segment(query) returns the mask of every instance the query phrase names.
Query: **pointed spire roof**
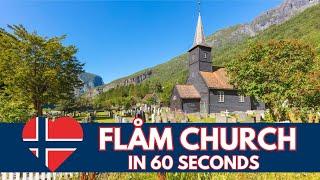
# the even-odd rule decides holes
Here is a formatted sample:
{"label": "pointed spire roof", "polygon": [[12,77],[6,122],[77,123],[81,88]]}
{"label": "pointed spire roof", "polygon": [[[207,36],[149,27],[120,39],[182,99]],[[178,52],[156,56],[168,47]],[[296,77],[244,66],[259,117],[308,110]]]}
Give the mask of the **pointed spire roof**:
{"label": "pointed spire roof", "polygon": [[202,22],[200,11],[199,13],[196,29],[194,39],[193,45],[191,49],[190,50],[199,45],[205,46],[207,47],[211,47],[207,45],[205,38]]}
{"label": "pointed spire roof", "polygon": [[193,46],[204,44],[206,44],[205,39],[205,37],[203,29],[202,21],[200,11],[199,14],[197,23],[196,30],[196,32],[195,33]]}

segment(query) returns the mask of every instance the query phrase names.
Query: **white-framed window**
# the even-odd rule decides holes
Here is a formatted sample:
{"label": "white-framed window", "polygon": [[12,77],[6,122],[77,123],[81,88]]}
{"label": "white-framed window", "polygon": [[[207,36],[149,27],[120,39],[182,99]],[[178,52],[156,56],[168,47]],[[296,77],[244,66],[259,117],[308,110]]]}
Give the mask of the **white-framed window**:
{"label": "white-framed window", "polygon": [[239,95],[239,101],[240,103],[244,103],[245,101],[245,96],[243,95]]}
{"label": "white-framed window", "polygon": [[205,60],[207,57],[207,53],[205,51],[204,56]]}
{"label": "white-framed window", "polygon": [[218,91],[218,102],[224,102],[225,101],[224,96],[224,91]]}

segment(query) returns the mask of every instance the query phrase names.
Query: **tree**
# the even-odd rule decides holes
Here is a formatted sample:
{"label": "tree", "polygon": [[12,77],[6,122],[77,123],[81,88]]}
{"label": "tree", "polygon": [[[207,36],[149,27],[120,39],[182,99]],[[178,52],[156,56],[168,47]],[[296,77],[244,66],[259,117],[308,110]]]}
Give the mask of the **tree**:
{"label": "tree", "polygon": [[27,120],[32,114],[32,108],[31,104],[24,101],[23,97],[14,97],[0,92],[0,121],[3,122],[20,122],[23,120]]}
{"label": "tree", "polygon": [[284,107],[291,108],[312,108],[319,107],[319,103],[315,100],[319,100],[319,95],[320,91],[319,86],[319,60],[316,56],[315,51],[312,47],[300,41],[294,40],[283,40],[279,41],[271,40],[270,42],[264,43],[260,42],[251,45],[249,49],[240,57],[232,61],[227,68],[231,83],[244,94],[250,96],[254,97],[261,101],[266,103],[267,107],[269,108],[274,119],[282,120],[285,118],[283,113]]}
{"label": "tree", "polygon": [[62,113],[64,114],[71,113],[77,110],[76,98],[75,97],[71,97],[68,99],[63,99],[59,101],[54,105],[56,105],[55,108],[56,110],[64,112]]}
{"label": "tree", "polygon": [[19,95],[23,95],[25,101],[32,104],[38,116],[42,116],[42,105],[49,103],[56,103],[62,100],[70,99],[74,94],[74,89],[82,85],[79,76],[83,71],[83,65],[75,57],[77,50],[74,46],[64,46],[62,43],[66,36],[48,38],[42,37],[35,32],[31,33],[26,30],[23,26],[19,25],[20,26],[8,26],[12,33],[10,33],[2,29],[0,32],[0,76],[5,86],[4,93],[17,98]]}

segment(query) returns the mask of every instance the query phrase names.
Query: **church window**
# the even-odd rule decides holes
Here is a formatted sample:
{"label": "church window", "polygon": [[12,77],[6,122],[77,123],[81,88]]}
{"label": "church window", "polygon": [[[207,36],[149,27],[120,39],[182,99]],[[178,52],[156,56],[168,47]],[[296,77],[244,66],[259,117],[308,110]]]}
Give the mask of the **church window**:
{"label": "church window", "polygon": [[243,103],[244,101],[245,103],[245,99],[244,95],[240,95],[239,98],[239,102]]}
{"label": "church window", "polygon": [[224,96],[224,91],[218,91],[218,102],[224,102],[225,101]]}
{"label": "church window", "polygon": [[206,60],[207,56],[207,53],[204,53],[204,57]]}

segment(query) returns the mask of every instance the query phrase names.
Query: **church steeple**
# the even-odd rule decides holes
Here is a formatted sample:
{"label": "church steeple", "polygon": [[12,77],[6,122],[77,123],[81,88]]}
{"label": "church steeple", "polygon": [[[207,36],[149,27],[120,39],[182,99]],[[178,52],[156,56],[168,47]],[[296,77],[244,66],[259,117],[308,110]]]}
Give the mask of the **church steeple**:
{"label": "church steeple", "polygon": [[198,0],[198,17],[196,29],[195,33],[194,38],[193,44],[190,50],[188,51],[190,51],[198,46],[209,47],[207,43],[206,42],[205,37],[204,30],[202,22],[202,20],[200,12],[200,0]]}
{"label": "church steeple", "polygon": [[196,30],[194,38],[193,47],[199,45],[206,45],[204,32],[203,29],[202,21],[200,12],[199,11],[198,19],[197,23]]}
{"label": "church steeple", "polygon": [[198,1],[198,7],[199,13],[198,18],[195,35],[194,38],[193,46],[189,50],[189,71],[190,75],[198,73],[199,71],[212,72],[211,51],[211,47],[206,43],[205,38],[202,22],[200,11],[200,1]]}

